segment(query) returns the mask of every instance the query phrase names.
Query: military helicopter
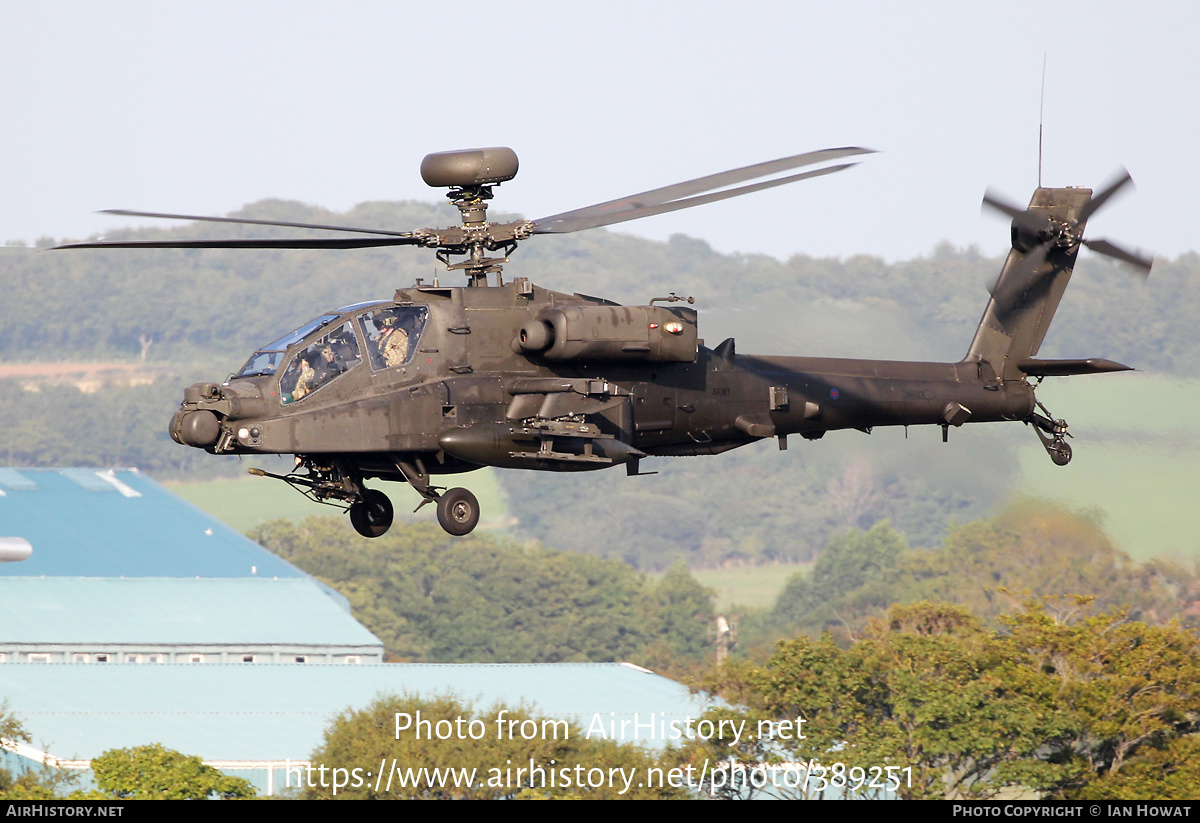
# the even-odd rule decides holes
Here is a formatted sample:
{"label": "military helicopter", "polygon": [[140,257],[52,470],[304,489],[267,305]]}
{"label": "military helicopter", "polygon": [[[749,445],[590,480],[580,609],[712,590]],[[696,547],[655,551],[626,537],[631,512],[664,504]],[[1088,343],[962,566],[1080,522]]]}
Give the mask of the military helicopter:
{"label": "military helicopter", "polygon": [[[848,147],[811,152],[708,176],[536,220],[488,223],[485,214],[495,186],[517,175],[518,156],[508,147],[441,152],[424,157],[420,171],[427,185],[442,188],[461,214],[462,226],[406,231],[115,210],[113,214],[341,231],[331,238],[79,243],[59,248],[177,248],[346,249],[400,245],[431,247],[448,270],[465,273],[466,286],[423,284],[398,289],[393,298],[330,310],[260,348],[230,380],[190,385],[169,426],[174,441],[215,454],[294,454],[296,468],[286,476],[251,468],[251,473],[281,479],[316,501],[342,507],[363,537],[384,535],[393,521],[393,503],[367,480],[406,481],[422,498],[417,510],[434,501],[439,522],[450,535],[466,535],[479,523],[480,506],[470,490],[434,485],[433,478],[489,466],[550,471],[589,471],[621,465],[634,477],[647,456],[714,455],[771,437],[784,449],[791,433],[815,441],[831,430],[934,424],[943,429],[981,422],[1020,421],[1030,425],[1056,465],[1071,461],[1068,427],[1038,402],[1032,378],[1128,370],[1127,366],[1105,359],[1049,360],[1035,358],[1068,282],[1081,244],[1148,274],[1152,261],[1107,241],[1083,239],[1085,222],[1130,179],[1127,173],[1094,197],[1088,188],[1038,188],[1025,209],[989,193],[983,202],[1011,219],[1011,248],[969,349],[958,363],[906,362],[737,354],[732,337],[709,349],[698,336],[697,312],[674,294],[628,307],[597,297],[551,291],[518,276],[505,283],[502,268],[519,243],[536,235],[573,232],[686,208],[844,170],[854,162],[827,163],[870,153],[866,148]],[[748,184],[810,165],[820,167]]]}

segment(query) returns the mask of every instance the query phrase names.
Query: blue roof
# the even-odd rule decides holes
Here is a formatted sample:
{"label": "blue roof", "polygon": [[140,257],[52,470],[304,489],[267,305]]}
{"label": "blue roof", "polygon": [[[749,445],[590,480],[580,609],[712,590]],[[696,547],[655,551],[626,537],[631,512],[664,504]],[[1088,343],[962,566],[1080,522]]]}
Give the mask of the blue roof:
{"label": "blue roof", "polygon": [[272,644],[382,646],[381,642],[351,616],[342,603],[327,595],[326,587],[310,579],[258,579],[9,577],[0,579],[0,643],[89,644]]}
{"label": "blue roof", "polygon": [[[337,606],[339,595],[317,590],[324,585],[132,470],[108,472],[89,469],[0,469],[0,536],[26,538],[34,548],[28,560],[0,564],[0,630],[5,640],[48,643],[216,643],[379,644],[376,639]],[[639,719],[642,728],[617,737],[664,744],[646,729],[649,721],[667,725],[700,715],[705,705],[680,684],[629,664],[243,664],[21,663],[0,663],[0,692],[41,749],[63,759],[90,759],[107,750],[155,743],[212,761],[305,761],[320,744],[330,722],[346,708],[363,708],[381,694],[453,695],[484,712],[499,703],[587,726]]]}
{"label": "blue roof", "polygon": [[586,729],[595,721],[606,725],[636,718],[643,724],[639,735],[627,734],[622,739],[641,739],[655,746],[674,741],[651,738],[646,723],[682,723],[704,711],[704,703],[679,683],[627,664],[404,664],[354,665],[253,664],[144,665],[44,664],[13,663],[0,665],[0,695],[8,696],[10,711],[24,723],[36,746],[65,759],[90,759],[107,750],[160,742],[167,747],[208,760],[306,760],[320,744],[327,726],[342,710],[363,708],[381,694],[454,695],[484,712],[500,702],[513,709],[523,704],[541,715],[574,721]]}
{"label": "blue roof", "polygon": [[170,492],[136,469],[116,470],[76,469],[4,469],[0,469],[0,536],[24,538],[32,545],[32,556],[20,562],[0,563],[0,576],[169,577],[272,577],[289,578],[306,577],[305,573]]}

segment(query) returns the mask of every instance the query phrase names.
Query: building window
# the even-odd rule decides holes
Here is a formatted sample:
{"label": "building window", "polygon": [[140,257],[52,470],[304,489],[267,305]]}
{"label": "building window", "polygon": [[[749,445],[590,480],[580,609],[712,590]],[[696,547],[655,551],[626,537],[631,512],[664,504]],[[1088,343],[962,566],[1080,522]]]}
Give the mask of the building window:
{"label": "building window", "polygon": [[189,662],[195,664],[200,664],[204,662],[204,655],[195,653],[189,655]]}
{"label": "building window", "polygon": [[244,654],[242,657],[242,663],[255,663],[255,654]]}
{"label": "building window", "polygon": [[0,652],[0,663],[8,662],[7,661],[7,653]]}
{"label": "building window", "polygon": [[308,655],[296,655],[294,662],[299,663],[308,663]]}
{"label": "building window", "polygon": [[51,655],[48,653],[30,653],[28,656],[28,662],[35,663],[51,663]]}
{"label": "building window", "polygon": [[349,664],[361,664],[361,657],[358,655],[346,655],[344,663]]}
{"label": "building window", "polygon": [[85,653],[76,653],[72,655],[72,663],[90,663],[90,655]]}
{"label": "building window", "polygon": [[130,653],[125,655],[125,662],[133,664],[139,664],[143,662],[143,658],[142,654],[138,653]]}
{"label": "building window", "polygon": [[101,653],[96,655],[96,663],[106,663],[110,662],[110,655]]}
{"label": "building window", "polygon": [[164,662],[163,654],[159,653],[152,653],[146,655],[146,661],[150,663],[160,664]]}

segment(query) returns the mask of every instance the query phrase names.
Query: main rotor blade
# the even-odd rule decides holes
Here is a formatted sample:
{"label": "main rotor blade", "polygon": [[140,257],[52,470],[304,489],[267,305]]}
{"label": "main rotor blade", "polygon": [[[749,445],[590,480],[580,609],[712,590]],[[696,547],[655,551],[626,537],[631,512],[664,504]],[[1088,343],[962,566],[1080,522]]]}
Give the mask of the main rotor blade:
{"label": "main rotor blade", "polygon": [[103,248],[209,249],[351,249],[418,244],[420,240],[410,237],[378,237],[373,238],[267,239],[180,241],[99,241],[69,244],[52,247],[56,249]]}
{"label": "main rotor blade", "polygon": [[549,216],[533,221],[537,226],[534,233],[563,233],[607,225],[702,204],[840,170],[854,164],[848,164],[817,172],[788,177],[783,179],[713,194],[703,198],[691,197],[703,192],[719,189],[752,179],[842,157],[872,153],[873,150],[856,147],[844,147],[802,154],[732,170]]}
{"label": "main rotor blade", "polygon": [[533,234],[566,233],[604,226],[692,207],[775,187],[806,179],[827,175],[854,166],[858,163],[847,163],[764,182],[680,200],[608,214],[590,214],[569,218],[564,215],[534,221]]}
{"label": "main rotor blade", "polygon": [[1121,169],[1121,176],[1101,192],[1090,199],[1081,209],[1076,219],[1079,223],[1084,222],[1102,206],[1110,198],[1125,186],[1132,183],[1132,178],[1125,169]]}
{"label": "main rotor blade", "polygon": [[410,236],[410,232],[399,232],[375,229],[293,222],[206,216],[146,212],[116,209],[108,209],[100,213],[125,216],[144,217],[212,222],[260,225],[363,233],[403,237]]}
{"label": "main rotor blade", "polygon": [[1104,239],[1088,240],[1081,241],[1092,251],[1103,255],[1111,257],[1134,266],[1137,270],[1138,275],[1144,278],[1148,277],[1154,260],[1129,251]]}
{"label": "main rotor blade", "polygon": [[1013,204],[989,188],[985,194],[983,201],[983,205],[990,207],[1012,218],[1015,218],[1026,212],[1026,209]]}

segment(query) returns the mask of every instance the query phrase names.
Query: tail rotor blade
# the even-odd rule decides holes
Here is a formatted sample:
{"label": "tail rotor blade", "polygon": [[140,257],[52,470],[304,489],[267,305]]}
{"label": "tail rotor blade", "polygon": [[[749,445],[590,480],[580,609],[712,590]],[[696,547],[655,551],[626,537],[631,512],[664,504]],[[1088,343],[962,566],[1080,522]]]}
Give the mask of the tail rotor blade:
{"label": "tail rotor blade", "polygon": [[1026,209],[1017,206],[1006,199],[989,188],[983,199],[983,205],[989,207],[1006,215],[1011,218],[1015,218],[1025,213]]}
{"label": "tail rotor blade", "polygon": [[1112,183],[1098,194],[1093,195],[1092,199],[1082,207],[1076,219],[1078,223],[1083,223],[1100,208],[1115,194],[1127,185],[1132,184],[1132,178],[1126,170],[1122,169],[1119,177]]}
{"label": "tail rotor blade", "polygon": [[1092,251],[1124,262],[1134,267],[1138,275],[1144,278],[1148,277],[1153,264],[1153,259],[1130,251],[1104,239],[1085,240],[1081,241]]}

